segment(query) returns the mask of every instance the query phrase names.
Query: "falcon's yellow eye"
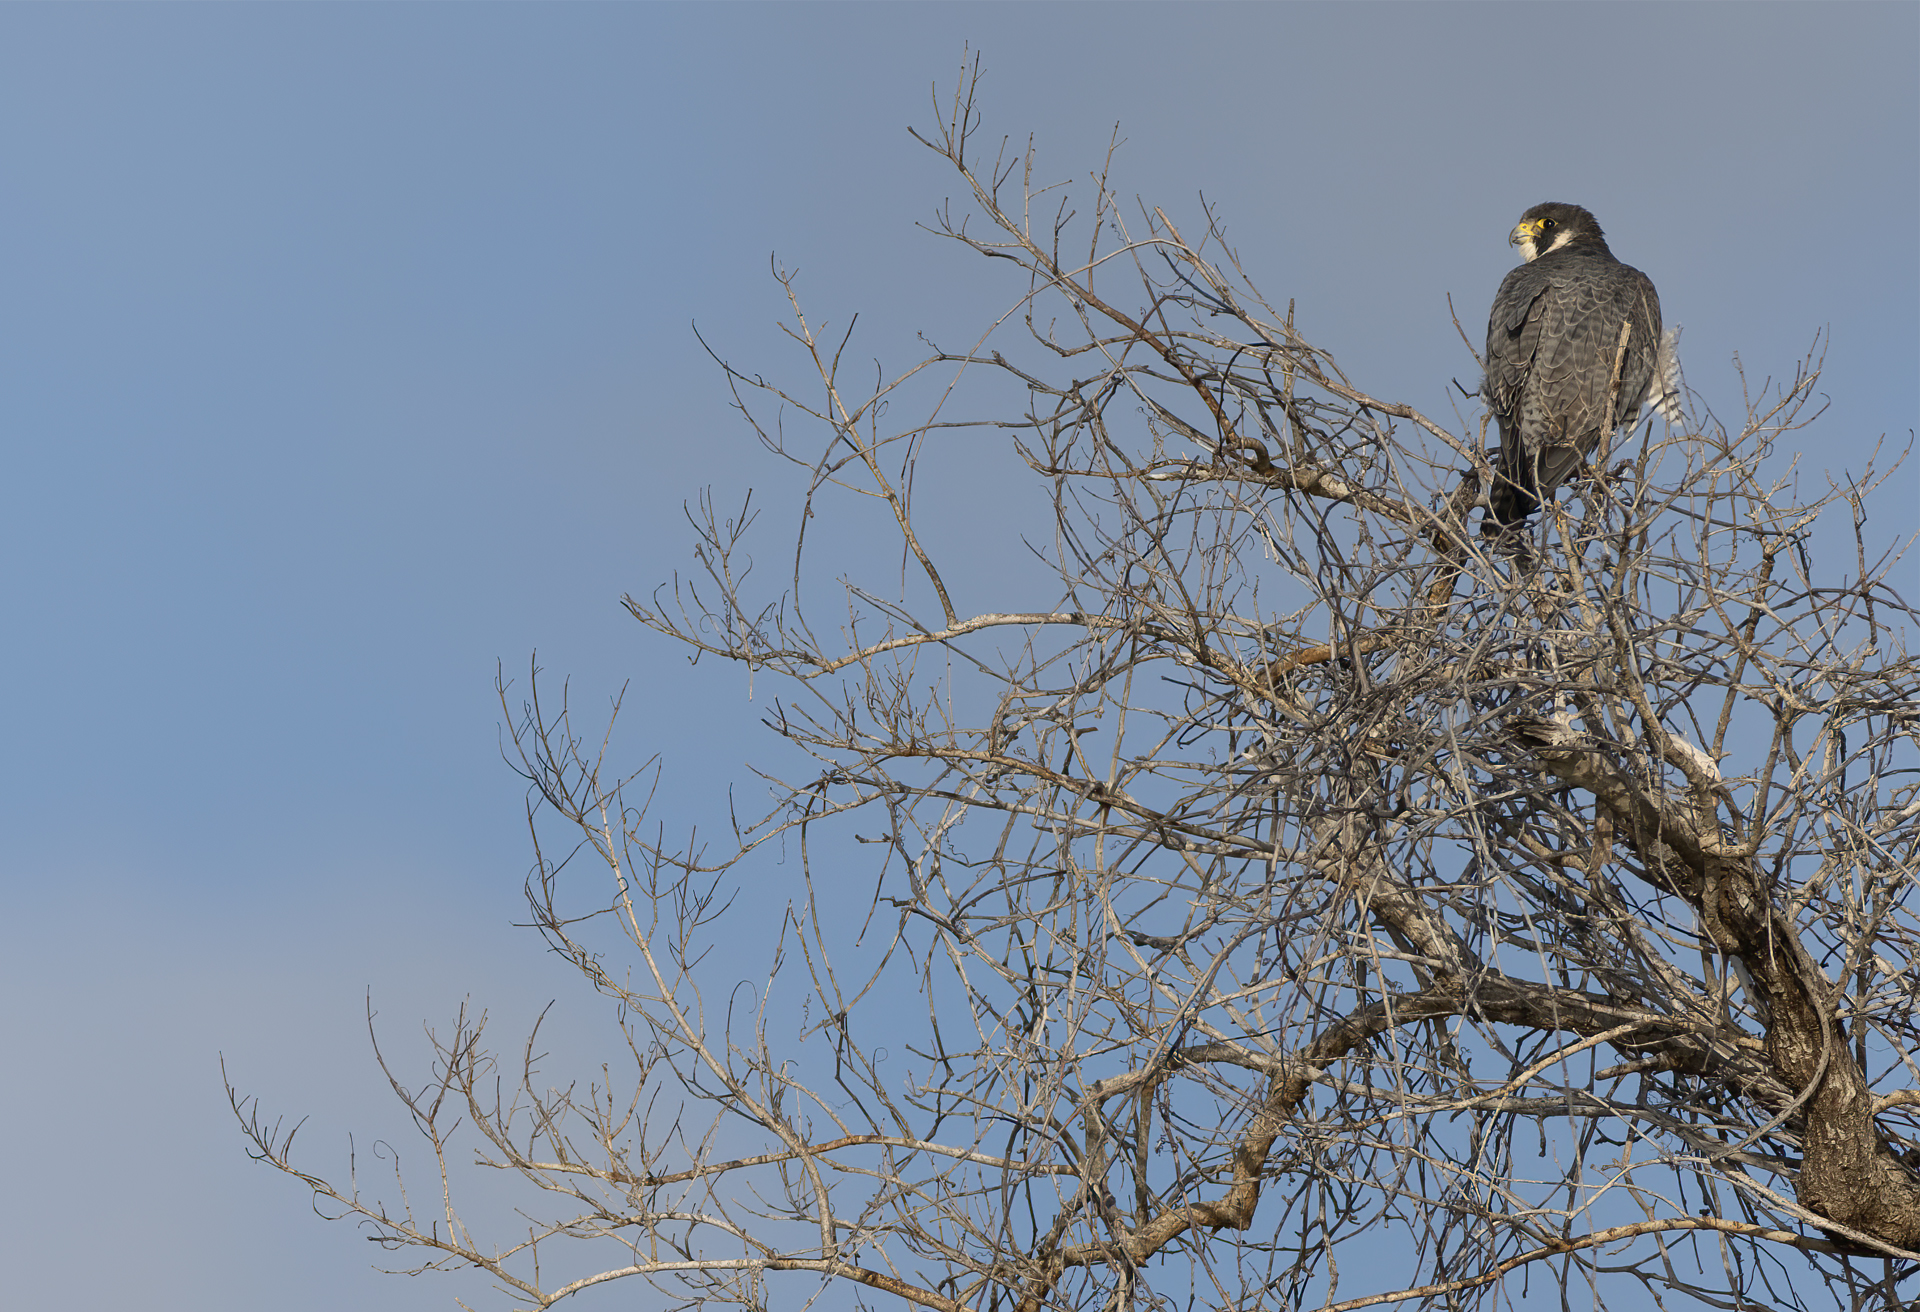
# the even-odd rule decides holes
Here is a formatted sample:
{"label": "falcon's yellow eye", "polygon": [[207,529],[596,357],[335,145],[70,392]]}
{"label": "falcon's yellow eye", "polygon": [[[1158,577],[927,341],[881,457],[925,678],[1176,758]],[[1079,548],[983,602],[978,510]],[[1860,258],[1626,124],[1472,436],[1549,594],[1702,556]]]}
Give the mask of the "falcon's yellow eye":
{"label": "falcon's yellow eye", "polygon": [[1541,220],[1541,226],[1543,230],[1550,229],[1556,226],[1556,220],[1549,218]]}

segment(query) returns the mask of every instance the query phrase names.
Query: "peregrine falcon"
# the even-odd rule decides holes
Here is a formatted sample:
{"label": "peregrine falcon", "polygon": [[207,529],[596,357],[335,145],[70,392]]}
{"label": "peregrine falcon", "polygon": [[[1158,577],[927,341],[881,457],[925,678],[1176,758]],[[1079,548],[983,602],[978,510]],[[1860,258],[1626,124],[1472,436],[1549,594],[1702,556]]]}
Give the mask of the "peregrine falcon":
{"label": "peregrine falcon", "polygon": [[1489,321],[1483,393],[1499,426],[1500,445],[1483,533],[1495,534],[1521,524],[1621,427],[1638,419],[1643,404],[1651,403],[1670,418],[1678,418],[1679,379],[1671,338],[1662,338],[1659,297],[1646,275],[1614,258],[1592,213],[1578,206],[1551,202],[1532,206],[1511,231],[1509,242],[1519,247],[1526,261],[1505,276],[1494,301]]}

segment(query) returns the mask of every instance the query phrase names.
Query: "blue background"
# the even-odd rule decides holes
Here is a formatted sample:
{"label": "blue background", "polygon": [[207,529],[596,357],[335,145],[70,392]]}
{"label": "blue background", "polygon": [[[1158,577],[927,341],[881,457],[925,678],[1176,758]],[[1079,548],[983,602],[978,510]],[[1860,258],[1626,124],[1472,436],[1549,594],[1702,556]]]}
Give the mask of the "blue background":
{"label": "blue background", "polygon": [[[554,1043],[590,1056],[609,1017],[516,922],[529,857],[520,784],[500,761],[496,663],[521,680],[530,657],[571,684],[589,722],[625,682],[632,763],[658,750],[672,769],[656,813],[712,825],[771,744],[742,673],[687,662],[621,611],[689,562],[683,502],[711,483],[724,506],[756,486],[783,536],[791,481],[740,423],[691,325],[746,369],[790,370],[770,258],[797,270],[810,309],[838,325],[859,312],[861,350],[897,369],[917,358],[916,332],[965,343],[1019,292],[921,228],[957,182],[905,129],[932,124],[931,84],[951,90],[965,44],[984,54],[986,135],[1034,136],[1046,176],[1084,180],[1119,124],[1116,189],[1193,223],[1204,192],[1258,284],[1367,391],[1451,419],[1450,379],[1475,380],[1445,298],[1473,334],[1512,256],[1504,235],[1526,205],[1561,198],[1595,209],[1620,256],[1657,281],[1693,387],[1725,419],[1740,414],[1736,353],[1755,378],[1790,373],[1818,333],[1830,333],[1826,415],[1805,442],[1802,477],[1862,465],[1882,435],[1903,446],[1916,416],[1920,9],[1911,5],[1585,6],[8,7],[0,10],[0,664],[8,696],[0,786],[2,1120],[15,1128],[0,1199],[9,1304],[74,1309],[307,1309],[502,1306],[474,1277],[384,1278],[355,1231],[314,1221],[299,1187],[248,1161],[222,1098],[220,1054],[240,1087],[298,1118],[317,1168],[380,1136],[413,1150],[365,1042],[369,995],[395,1049],[472,997],[507,1040],[555,996]],[[996,542],[1029,527],[987,458],[945,492]],[[1903,469],[1873,507],[1887,541],[1913,532],[1916,480]],[[987,549],[957,585],[965,608],[1020,591]]]}

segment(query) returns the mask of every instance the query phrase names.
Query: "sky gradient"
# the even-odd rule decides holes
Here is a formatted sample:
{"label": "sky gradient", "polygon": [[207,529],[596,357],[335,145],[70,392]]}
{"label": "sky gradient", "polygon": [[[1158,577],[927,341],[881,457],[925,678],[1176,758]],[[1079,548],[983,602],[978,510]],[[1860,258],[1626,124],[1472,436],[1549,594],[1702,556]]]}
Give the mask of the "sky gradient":
{"label": "sky gradient", "polygon": [[[956,184],[910,135],[970,47],[983,55],[987,133],[1034,140],[1052,176],[1084,178],[1119,125],[1116,190],[1191,221],[1205,195],[1259,286],[1366,391],[1450,419],[1452,380],[1477,381],[1446,300],[1474,336],[1512,255],[1504,235],[1528,204],[1557,198],[1594,209],[1619,256],[1655,279],[1692,387],[1723,418],[1740,413],[1737,356],[1753,378],[1789,373],[1820,335],[1831,407],[1807,442],[1806,479],[1911,440],[1920,354],[1920,7],[1909,5],[1086,6],[6,7],[0,11],[0,439],[5,445],[1,668],[13,693],[0,793],[6,1119],[19,1135],[0,1201],[9,1301],[20,1307],[216,1312],[505,1306],[472,1277],[383,1278],[357,1231],[316,1222],[296,1185],[247,1160],[222,1098],[219,1061],[272,1111],[303,1117],[317,1164],[383,1135],[411,1150],[365,1042],[368,997],[400,1050],[471,997],[508,1037],[555,996],[554,1043],[591,1053],[605,1015],[516,922],[528,863],[520,783],[501,762],[494,678],[538,662],[591,709],[626,685],[633,763],[657,751],[672,765],[666,808],[710,824],[770,741],[740,673],[687,662],[621,611],[688,563],[683,503],[710,484],[722,505],[756,494],[783,525],[791,481],[743,427],[693,330],[748,370],[786,371],[776,257],[821,318],[860,316],[860,349],[898,368],[933,339],[968,342],[1018,292],[921,227]],[[956,587],[975,602],[1002,595],[1024,512],[983,474],[950,490],[996,543]],[[1915,531],[1920,482],[1904,468],[1873,506],[1886,541]]]}

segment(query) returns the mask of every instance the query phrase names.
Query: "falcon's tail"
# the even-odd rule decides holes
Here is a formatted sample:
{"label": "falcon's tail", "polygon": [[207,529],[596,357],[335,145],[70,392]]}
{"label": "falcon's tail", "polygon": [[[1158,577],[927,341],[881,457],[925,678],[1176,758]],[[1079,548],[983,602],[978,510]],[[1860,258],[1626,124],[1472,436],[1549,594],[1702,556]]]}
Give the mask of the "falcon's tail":
{"label": "falcon's tail", "polygon": [[1483,532],[1493,533],[1506,530],[1524,522],[1539,506],[1533,462],[1526,458],[1517,436],[1503,431],[1499,453],[1494,464],[1493,481],[1488,494],[1488,515],[1483,524]]}

